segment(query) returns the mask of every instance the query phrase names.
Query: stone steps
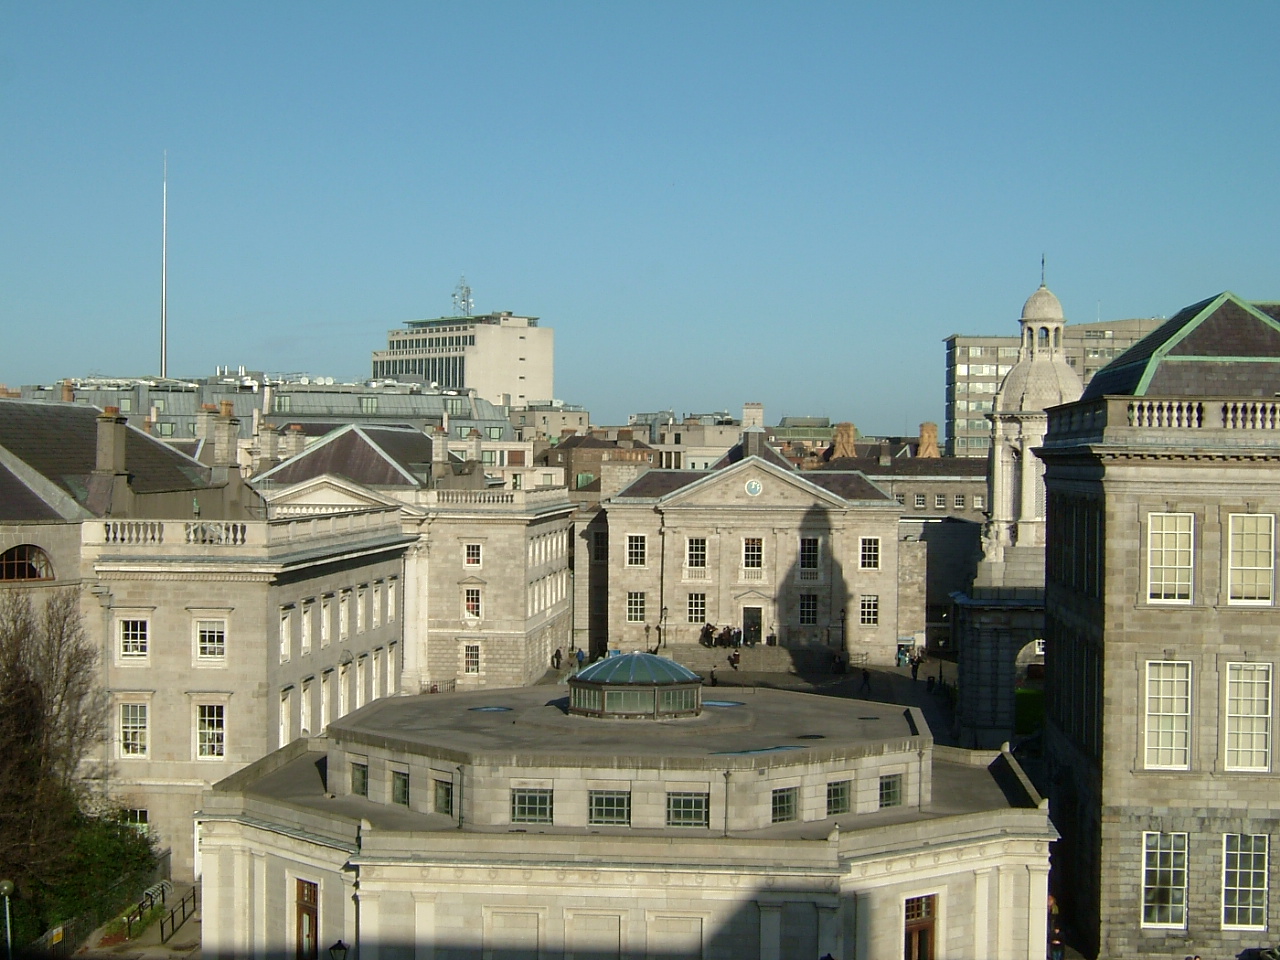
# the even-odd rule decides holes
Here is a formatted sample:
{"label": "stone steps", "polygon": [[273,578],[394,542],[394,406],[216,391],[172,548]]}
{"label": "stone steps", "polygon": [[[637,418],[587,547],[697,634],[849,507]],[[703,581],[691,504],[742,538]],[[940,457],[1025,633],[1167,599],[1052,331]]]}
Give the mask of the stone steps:
{"label": "stone steps", "polygon": [[[739,667],[742,671],[772,673],[830,673],[834,650],[824,647],[791,647],[758,645],[736,648],[741,655]],[[704,676],[713,668],[721,672],[731,670],[727,659],[735,648],[719,647],[705,647],[699,644],[670,644],[658,652]]]}

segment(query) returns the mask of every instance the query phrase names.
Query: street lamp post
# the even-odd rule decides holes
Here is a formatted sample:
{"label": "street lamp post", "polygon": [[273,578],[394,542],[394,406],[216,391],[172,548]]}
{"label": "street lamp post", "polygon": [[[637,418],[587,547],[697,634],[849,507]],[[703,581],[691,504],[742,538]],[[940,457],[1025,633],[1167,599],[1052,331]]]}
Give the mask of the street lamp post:
{"label": "street lamp post", "polygon": [[665,647],[667,643],[666,637],[668,609],[665,605],[661,609],[659,625],[659,646]]}
{"label": "street lamp post", "polygon": [[0,895],[5,899],[5,917],[6,951],[7,960],[12,960],[13,955],[12,950],[10,900],[15,890],[15,885],[10,879],[0,880]]}
{"label": "street lamp post", "polygon": [[842,608],[840,612],[841,624],[841,652],[847,655],[847,612],[846,608]]}

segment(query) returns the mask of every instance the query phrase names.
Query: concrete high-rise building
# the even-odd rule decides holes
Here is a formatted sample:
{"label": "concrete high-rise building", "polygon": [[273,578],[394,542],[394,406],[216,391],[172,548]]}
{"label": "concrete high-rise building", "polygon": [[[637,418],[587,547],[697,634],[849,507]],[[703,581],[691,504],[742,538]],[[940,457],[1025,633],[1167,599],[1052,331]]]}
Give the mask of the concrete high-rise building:
{"label": "concrete high-rise building", "polygon": [[1088,957],[1246,956],[1278,939],[1280,903],[1271,893],[1277,871],[1271,843],[1280,837],[1280,785],[1274,739],[1280,618],[1276,607],[1276,517],[1280,512],[1280,326],[1276,304],[1250,304],[1226,292],[1186,308],[1093,378],[1079,401],[1049,409],[1047,433],[1040,449],[1048,498],[1045,599],[1047,779],[1054,819],[1064,838],[1055,848],[1052,884],[1073,943]]}
{"label": "concrete high-rise building", "polygon": [[416,377],[445,389],[473,389],[478,396],[502,406],[523,406],[536,401],[550,401],[554,396],[554,331],[539,325],[536,317],[517,316],[505,311],[490,314],[407,321],[402,327],[389,332],[387,349],[372,352],[372,374],[374,378]]}
{"label": "concrete high-rise building", "polygon": [[[992,412],[995,395],[1005,377],[1019,360],[1020,340],[1017,334],[997,336],[974,336],[954,334],[946,339],[945,453],[950,456],[986,457],[990,449],[991,425],[986,416]],[[1068,324],[1062,328],[1061,355],[1086,386],[1096,372],[1162,323],[1162,318],[1140,318],[1081,324]]]}

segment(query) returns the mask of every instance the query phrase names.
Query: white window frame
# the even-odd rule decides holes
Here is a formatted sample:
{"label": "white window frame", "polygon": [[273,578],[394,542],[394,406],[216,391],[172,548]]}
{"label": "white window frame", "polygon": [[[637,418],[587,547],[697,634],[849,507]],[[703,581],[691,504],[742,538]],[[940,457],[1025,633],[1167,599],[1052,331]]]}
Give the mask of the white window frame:
{"label": "white window frame", "polygon": [[818,594],[814,593],[803,593],[798,595],[797,604],[797,614],[799,626],[815,626],[818,622],[818,607],[819,603]]}
{"label": "white window frame", "polygon": [[945,510],[947,505],[947,498],[945,493],[935,493],[934,498],[934,509]]}
{"label": "white window frame", "polygon": [[811,571],[819,571],[821,563],[821,541],[820,537],[802,536],[799,543],[798,566],[800,570]]}
{"label": "white window frame", "polygon": [[[1195,582],[1195,517],[1192,513],[1150,512],[1147,517],[1146,595],[1148,603],[1164,605],[1190,605],[1194,596]],[[1185,596],[1179,596],[1184,587],[1181,572],[1185,570]]]}
{"label": "white window frame", "polygon": [[[1230,662],[1226,665],[1225,726],[1225,747],[1224,768],[1230,771],[1269,772],[1271,768],[1271,744],[1273,708],[1272,667],[1271,663],[1243,662]],[[1260,753],[1262,762],[1240,762],[1243,754],[1256,761]],[[1249,746],[1240,745],[1247,740]]]}
{"label": "white window frame", "polygon": [[[192,620],[193,643],[195,660],[198,665],[206,666],[210,665],[225,666],[227,659],[226,654],[227,648],[228,618],[213,616],[197,616]],[[212,634],[219,627],[221,652],[205,653],[205,633]]]}
{"label": "white window frame", "polygon": [[[228,755],[228,705],[225,699],[216,700],[200,699],[192,703],[192,717],[193,755],[199,762],[224,762]],[[205,723],[212,723],[217,716],[216,726],[205,727]]]}
{"label": "white window frame", "polygon": [[[1141,886],[1142,892],[1140,926],[1149,929],[1185,929],[1187,913],[1188,835],[1180,832],[1162,833],[1155,831],[1143,831],[1143,852]],[[1167,921],[1149,920],[1147,912],[1148,890],[1166,888],[1164,884],[1148,883],[1152,871],[1158,873],[1163,871],[1181,872],[1182,885],[1170,884],[1166,887],[1173,892],[1181,891],[1181,903],[1169,903],[1169,910],[1180,910],[1180,919]],[[1170,858],[1169,866],[1163,866],[1160,858],[1166,855]],[[1176,866],[1174,860],[1181,853],[1182,867]],[[1156,838],[1156,848],[1152,848],[1150,838]],[[1154,853],[1157,858],[1153,866],[1151,857]],[[1169,844],[1164,843],[1165,837],[1169,839]]]}
{"label": "white window frame", "polygon": [[368,668],[368,655],[362,654],[356,659],[355,684],[355,694],[354,699],[355,709],[360,709],[366,702],[365,697]]}
{"label": "white window frame", "polygon": [[953,496],[953,509],[963,510],[966,506],[966,495],[962,493],[958,493]]}
{"label": "white window frame", "polygon": [[978,510],[985,510],[985,494],[974,494],[973,496],[972,503],[973,509]]}
{"label": "white window frame", "polygon": [[859,626],[878,626],[880,622],[880,604],[879,595],[861,595],[859,605]]}
{"label": "white window frame", "polygon": [[859,542],[859,568],[865,570],[881,570],[881,537],[860,537]]}
{"label": "white window frame", "polygon": [[[151,704],[149,696],[124,695],[116,702],[115,721],[117,746],[116,755],[121,760],[145,760],[150,758],[150,747],[151,741],[150,732]],[[140,708],[140,714],[134,712],[130,731],[141,731],[141,749],[135,752],[125,751],[125,708]]]}
{"label": "white window frame", "polygon": [[463,563],[464,567],[472,569],[483,569],[483,544],[480,542],[471,541],[463,543]]}
{"label": "white window frame", "polygon": [[302,602],[300,609],[300,655],[306,655],[311,652],[313,639],[313,621],[315,610],[315,605],[313,599],[307,599]]}
{"label": "white window frame", "polygon": [[[1150,770],[1189,770],[1191,757],[1192,666],[1190,661],[1153,660],[1146,662],[1144,676],[1144,741],[1143,768]],[[1166,762],[1161,762],[1164,753],[1169,754]]]}
{"label": "white window frame", "polygon": [[[116,650],[118,662],[124,665],[144,665],[148,663],[150,654],[151,624],[149,614],[132,614],[120,613],[115,621]],[[141,635],[134,634],[126,640],[126,624],[142,625]],[[131,649],[126,649],[126,643],[131,645]]]}
{"label": "white window frame", "polygon": [[626,597],[626,623],[641,623],[645,622],[646,606],[646,591],[628,591]]}
{"label": "white window frame", "polygon": [[[1266,930],[1269,904],[1269,839],[1268,835],[1232,834],[1223,834],[1221,928],[1225,930]],[[1250,911],[1261,911],[1261,923],[1230,923],[1227,918],[1229,910]],[[1262,850],[1230,850],[1232,837],[1238,842],[1247,838],[1253,845],[1261,841]],[[1240,899],[1240,894],[1260,894],[1261,904],[1228,903],[1232,899]],[[1261,879],[1261,885],[1242,886],[1239,882],[1242,874]],[[1241,867],[1241,858],[1261,856],[1261,869],[1254,863]],[[1237,880],[1236,886],[1229,886],[1228,881],[1233,875]]]}
{"label": "white window frame", "polygon": [[327,647],[332,641],[333,594],[322,596],[320,603],[320,644],[322,648]]}
{"label": "white window frame", "polygon": [[687,622],[691,624],[702,624],[707,622],[707,594],[694,592],[689,594],[687,600]]}
{"label": "white window frame", "polygon": [[[462,619],[470,621],[478,621],[483,619],[484,604],[483,597],[483,590],[477,586],[463,587],[462,596]],[[471,609],[474,600],[474,611]]]}
{"label": "white window frame", "polygon": [[398,577],[392,577],[387,579],[387,608],[386,619],[387,623],[391,623],[395,622],[397,615],[397,601]]}
{"label": "white window frame", "polygon": [[283,747],[292,741],[292,714],[294,687],[290,685],[281,690],[279,701],[278,731],[279,747]]}
{"label": "white window frame", "polygon": [[370,621],[371,629],[377,629],[381,626],[382,620],[382,603],[384,588],[384,582],[380,580],[373,583],[371,592],[370,615]]}
{"label": "white window frame", "polygon": [[692,569],[703,569],[707,568],[708,550],[707,537],[687,537],[686,542],[686,550],[685,567]]}
{"label": "white window frame", "polygon": [[348,588],[341,591],[338,596],[338,640],[346,640],[350,635],[350,628],[351,624],[350,611],[352,595],[352,590]]}
{"label": "white window frame", "polygon": [[915,509],[925,509],[927,505],[927,498],[925,494],[921,493],[916,493],[914,496],[914,503]]}
{"label": "white window frame", "polygon": [[365,613],[368,594],[368,587],[364,584],[360,584],[356,590],[355,595],[355,631],[357,635],[365,633],[366,628],[366,618]]}
{"label": "white window frame", "polygon": [[299,695],[299,732],[301,736],[310,736],[314,734],[312,727],[312,700],[313,694],[312,690],[314,679],[309,677],[301,681]]}
{"label": "white window frame", "polygon": [[[1227,556],[1228,576],[1228,604],[1246,606],[1271,606],[1274,602],[1275,531],[1274,514],[1230,514]],[[1246,548],[1246,540],[1249,536],[1257,539]],[[1264,529],[1246,530],[1241,528],[1255,525]],[[1248,592],[1266,595],[1248,596],[1236,596]],[[1247,589],[1244,580],[1247,576],[1250,582]],[[1248,560],[1255,562],[1236,562]]]}
{"label": "white window frame", "polygon": [[279,657],[281,663],[288,662],[291,657],[293,616],[294,608],[292,604],[281,607],[279,613]]}
{"label": "white window frame", "polygon": [[647,566],[647,536],[643,534],[628,534],[626,540],[626,552],[625,563],[628,568],[642,568]]}
{"label": "white window frame", "polygon": [[463,674],[467,676],[479,676],[482,671],[482,658],[481,645],[477,643],[466,643],[463,647]]}
{"label": "white window frame", "polygon": [[[764,570],[764,537],[742,537],[742,569],[747,570]],[[757,548],[749,552],[749,546]]]}

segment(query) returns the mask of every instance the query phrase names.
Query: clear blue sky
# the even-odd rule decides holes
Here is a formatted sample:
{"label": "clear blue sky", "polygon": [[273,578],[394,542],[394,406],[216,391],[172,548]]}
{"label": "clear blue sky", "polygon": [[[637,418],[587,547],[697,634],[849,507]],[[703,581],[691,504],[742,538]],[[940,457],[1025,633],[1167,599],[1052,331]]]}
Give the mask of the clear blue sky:
{"label": "clear blue sky", "polygon": [[168,150],[170,373],[201,376],[222,363],[356,379],[369,376],[371,351],[403,320],[447,314],[460,275],[472,284],[477,309],[533,314],[557,331],[557,395],[590,408],[597,422],[616,422],[635,410],[739,410],[744,399],[764,401],[768,423],[785,414],[851,419],[867,432],[897,432],[943,416],[943,338],[950,333],[1010,333],[1048,255],[1048,280],[1072,321],[1160,315],[1227,288],[1252,299],[1280,298],[1276,251],[1279,63],[1265,51],[1280,31],[1280,4],[759,2],[67,3],[41,1],[0,5],[0,380],[13,385],[93,373],[146,375],[158,372],[161,157]]}

